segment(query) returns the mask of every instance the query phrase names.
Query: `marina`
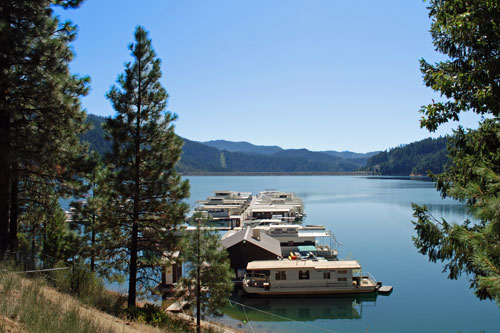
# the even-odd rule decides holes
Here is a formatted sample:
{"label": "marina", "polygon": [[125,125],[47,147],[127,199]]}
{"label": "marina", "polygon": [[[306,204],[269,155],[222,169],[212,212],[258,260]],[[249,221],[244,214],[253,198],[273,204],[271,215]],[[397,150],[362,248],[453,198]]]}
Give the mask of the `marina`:
{"label": "marina", "polygon": [[297,194],[303,201],[306,213],[303,225],[322,225],[333,233],[342,246],[338,247],[338,260],[354,259],[360,263],[364,271],[370,272],[377,280],[395,287],[389,297],[382,296],[380,288],[376,293],[316,295],[258,296],[247,294],[241,289],[236,289],[233,303],[222,309],[224,316],[214,319],[243,332],[301,333],[321,331],[387,333],[411,332],[497,332],[499,323],[497,303],[487,300],[481,301],[470,291],[468,278],[464,276],[455,281],[448,280],[439,263],[431,263],[416,250],[410,239],[413,234],[411,203],[428,206],[435,217],[460,222],[467,218],[465,210],[459,203],[449,199],[442,199],[430,182],[401,178],[395,179],[384,177],[373,178],[346,176],[281,176],[277,177],[249,176],[233,177],[216,176],[212,177],[189,177],[192,195],[189,204],[194,206],[197,200],[212,195],[213,189],[222,188],[258,193],[270,187]]}
{"label": "marina", "polygon": [[[356,260],[337,260],[339,243],[332,232],[322,225],[301,225],[306,214],[302,200],[294,193],[275,190],[266,190],[254,195],[250,192],[224,190],[215,192],[205,200],[197,201],[195,212],[200,213],[208,219],[210,228],[222,230],[221,223],[227,223],[228,230],[222,235],[221,244],[229,253],[230,264],[236,275],[235,285],[242,286],[245,293],[252,295],[269,296],[294,295],[317,295],[375,293],[382,287],[382,283],[375,280],[370,274],[361,272],[361,266]],[[385,293],[390,293],[393,287],[384,287]],[[193,226],[187,226],[186,231],[195,230]]]}

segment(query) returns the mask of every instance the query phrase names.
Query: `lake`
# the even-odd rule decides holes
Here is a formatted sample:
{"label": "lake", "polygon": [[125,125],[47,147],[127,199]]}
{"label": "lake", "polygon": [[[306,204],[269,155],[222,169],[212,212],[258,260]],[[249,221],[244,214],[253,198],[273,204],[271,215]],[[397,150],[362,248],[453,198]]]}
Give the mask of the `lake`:
{"label": "lake", "polygon": [[[411,203],[426,204],[435,217],[460,222],[467,218],[463,205],[450,199],[442,199],[431,182],[407,179],[377,178],[338,176],[190,176],[191,192],[190,205],[207,197],[217,190],[249,191],[255,193],[268,189],[295,192],[304,202],[307,216],[303,224],[322,224],[331,230],[342,244],[339,248],[339,259],[350,258],[360,261],[364,271],[370,272],[377,280],[394,287],[392,294],[388,296],[302,298],[247,298],[240,293],[233,296],[233,303],[224,310],[225,314],[220,320],[226,324],[248,332],[494,332],[500,331],[500,309],[495,302],[478,300],[469,289],[468,278],[464,276],[458,280],[448,280],[441,263],[431,263],[414,248],[411,237],[415,235],[413,228]],[[247,305],[244,310],[238,303]]]}

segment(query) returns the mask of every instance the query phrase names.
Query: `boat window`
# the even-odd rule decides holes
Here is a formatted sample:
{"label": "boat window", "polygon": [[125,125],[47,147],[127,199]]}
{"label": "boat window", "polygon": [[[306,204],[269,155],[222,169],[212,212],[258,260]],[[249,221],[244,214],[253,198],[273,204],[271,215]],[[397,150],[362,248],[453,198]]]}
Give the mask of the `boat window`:
{"label": "boat window", "polygon": [[273,231],[273,233],[281,233],[282,231],[282,229],[280,228],[275,228]]}
{"label": "boat window", "polygon": [[287,312],[286,308],[277,308],[276,310],[276,314],[283,317],[287,315]]}
{"label": "boat window", "polygon": [[275,279],[278,280],[286,280],[286,271],[278,271],[277,273],[276,271]]}
{"label": "boat window", "polygon": [[331,277],[330,276],[330,272],[324,272],[323,275],[324,279],[330,279]]}
{"label": "boat window", "polygon": [[347,270],[338,270],[338,274],[347,274]]}
{"label": "boat window", "polygon": [[299,270],[299,279],[303,280],[304,279],[309,279],[309,271],[303,271]]}
{"label": "boat window", "polygon": [[338,278],[339,283],[341,281],[346,282],[347,280],[347,278]]}
{"label": "boat window", "polygon": [[299,311],[299,318],[309,318],[310,316],[310,309],[308,308],[300,308]]}

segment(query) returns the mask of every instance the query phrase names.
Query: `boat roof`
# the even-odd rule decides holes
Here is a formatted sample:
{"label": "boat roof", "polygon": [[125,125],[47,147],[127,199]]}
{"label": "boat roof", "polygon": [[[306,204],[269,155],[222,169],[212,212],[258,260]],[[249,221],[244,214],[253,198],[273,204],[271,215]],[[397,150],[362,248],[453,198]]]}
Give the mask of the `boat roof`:
{"label": "boat roof", "polygon": [[275,269],[273,270],[282,269],[300,269],[309,268],[318,270],[333,269],[361,269],[361,265],[357,261],[353,260],[330,261],[300,260],[263,260],[261,261],[255,261],[249,262],[246,269],[249,270],[266,270]]}
{"label": "boat roof", "polygon": [[259,232],[259,237],[255,238],[253,235],[253,229],[249,226],[244,229],[235,232],[231,230],[229,231],[222,237],[221,242],[222,246],[227,249],[243,241],[251,243],[277,256],[281,256],[281,250],[279,241],[269,236],[262,232]]}
{"label": "boat roof", "polygon": [[272,206],[256,205],[251,208],[252,212],[280,212],[289,211],[293,208],[290,207],[286,207],[282,206],[283,207]]}
{"label": "boat roof", "polygon": [[332,234],[328,231],[322,230],[298,230],[298,236],[301,237],[330,237],[331,235]]}

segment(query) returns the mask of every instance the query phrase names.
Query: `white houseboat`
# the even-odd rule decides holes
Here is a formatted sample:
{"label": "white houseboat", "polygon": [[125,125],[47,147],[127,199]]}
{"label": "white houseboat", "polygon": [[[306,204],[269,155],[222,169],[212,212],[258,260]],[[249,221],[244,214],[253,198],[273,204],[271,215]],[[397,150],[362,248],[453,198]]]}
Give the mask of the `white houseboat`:
{"label": "white houseboat", "polygon": [[318,260],[288,260],[273,260],[255,261],[248,263],[246,270],[247,272],[243,280],[243,288],[246,293],[260,295],[303,295],[326,294],[345,294],[368,293],[375,292],[381,287],[381,283],[376,281],[369,273],[361,273],[361,266],[357,261],[351,260],[336,261]]}
{"label": "white houseboat", "polygon": [[338,252],[337,247],[341,245],[336,239],[334,235],[331,231],[320,225],[308,225],[286,224],[281,223],[277,224],[260,224],[254,227],[254,229],[264,233],[276,239],[280,242],[283,257],[288,257],[290,253],[291,255],[307,257],[309,253],[316,257],[323,257],[327,259],[336,259]]}

